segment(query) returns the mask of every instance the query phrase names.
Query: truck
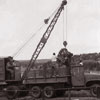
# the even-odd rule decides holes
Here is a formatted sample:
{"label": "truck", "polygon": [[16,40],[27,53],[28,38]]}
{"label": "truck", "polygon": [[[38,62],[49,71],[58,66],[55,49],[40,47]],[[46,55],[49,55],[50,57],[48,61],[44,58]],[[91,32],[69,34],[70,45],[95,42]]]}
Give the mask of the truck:
{"label": "truck", "polygon": [[[18,61],[16,65],[14,68],[15,79],[11,80],[12,79],[7,79],[8,74],[9,75],[6,70],[6,59],[9,59],[7,58],[0,58],[0,89],[5,91],[7,97],[10,98],[14,98],[19,95],[19,91],[18,93],[19,89],[20,91],[24,89],[25,90],[30,90],[31,95],[36,98],[39,98],[42,94],[42,90],[45,97],[50,98],[54,96],[55,95],[62,95],[66,92],[63,88],[76,88],[77,91],[77,88],[83,88],[83,89],[87,87],[94,87],[90,89],[90,91],[93,96],[97,96],[97,90],[96,90],[100,85],[100,69],[98,70],[99,66],[100,68],[100,64],[98,61],[90,60],[83,61],[83,65],[77,64],[78,65],[73,65],[69,66],[71,67],[69,70],[68,66],[64,65],[59,66],[61,67],[56,67],[57,72],[57,74],[55,70],[53,73],[52,64],[53,62],[48,61],[50,60],[39,60],[35,65],[36,69],[31,69],[27,76],[28,78],[23,81],[23,84],[21,81],[21,66],[18,65],[20,65]],[[59,89],[61,89],[62,87],[62,90]],[[56,64],[54,65],[56,66]],[[47,68],[44,68],[45,67]]]}
{"label": "truck", "polygon": [[[62,11],[63,9],[64,11],[64,7],[67,3],[67,1],[65,0],[63,0],[58,10],[47,29],[40,40],[40,41],[31,58],[31,59],[22,75],[21,70],[21,66],[19,62],[18,61],[14,61],[16,64],[13,66],[14,78],[8,77],[11,76],[11,73],[8,73],[7,69],[7,65],[9,57],[0,58],[0,87],[1,91],[4,91],[7,97],[11,99],[15,98],[22,94],[23,95],[27,95],[30,93],[34,98],[38,98],[42,96],[43,95],[48,98],[50,98],[54,96],[55,95],[62,95],[65,93],[65,89],[60,89],[63,88],[70,88],[68,89],[76,88],[77,91],[77,88],[81,89],[88,87],[94,87],[90,89],[91,94],[94,96],[98,95],[97,94],[96,90],[99,85],[100,87],[100,72],[98,69],[99,66],[100,68],[100,63],[97,61],[91,60],[83,61],[83,62],[76,65],[70,63],[68,62],[72,59],[67,54],[62,56],[58,56],[57,59],[57,61],[53,61],[49,60],[50,61],[44,62],[44,61],[36,63],[38,57],[40,53],[44,47],[47,41],[50,36],[53,29]],[[91,67],[95,68],[95,70],[90,70]],[[49,19],[45,20],[48,21],[48,20]],[[61,57],[60,59],[58,58]],[[66,49],[65,47],[64,49]],[[70,53],[69,51],[68,53]]]}

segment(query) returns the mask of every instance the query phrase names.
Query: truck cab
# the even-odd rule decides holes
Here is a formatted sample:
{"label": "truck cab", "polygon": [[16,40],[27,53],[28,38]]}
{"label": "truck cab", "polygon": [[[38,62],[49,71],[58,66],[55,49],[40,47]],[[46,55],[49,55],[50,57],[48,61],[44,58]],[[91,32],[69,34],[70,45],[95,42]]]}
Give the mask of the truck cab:
{"label": "truck cab", "polygon": [[71,77],[72,81],[70,82],[72,82],[72,86],[75,87],[95,87],[90,90],[92,91],[90,91],[93,96],[97,96],[97,92],[96,91],[97,87],[100,87],[100,62],[93,60],[85,60],[84,62],[83,60],[83,65],[79,65],[73,66],[71,68]]}
{"label": "truck cab", "polygon": [[94,83],[98,83],[98,81],[100,85],[100,63],[98,61],[92,60],[85,60],[84,62],[83,60],[83,65],[80,65],[72,66],[71,70],[72,82],[73,86],[86,86],[84,85],[88,86],[92,85]]}

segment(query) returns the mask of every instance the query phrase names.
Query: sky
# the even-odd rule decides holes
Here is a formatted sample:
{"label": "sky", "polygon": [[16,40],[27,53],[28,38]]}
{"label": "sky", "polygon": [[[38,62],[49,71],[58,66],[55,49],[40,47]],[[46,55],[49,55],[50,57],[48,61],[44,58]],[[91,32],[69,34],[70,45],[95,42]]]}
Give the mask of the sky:
{"label": "sky", "polygon": [[[0,56],[13,56],[32,35],[35,34],[33,38],[22,50],[18,55],[14,56],[14,59],[30,59],[37,45],[43,34],[47,28],[48,24],[42,29],[39,32],[39,29],[43,23],[44,19],[48,18],[58,7],[61,4],[62,0],[0,0]],[[100,4],[100,0],[68,0],[68,2],[64,10],[61,14],[56,25],[51,34],[51,35],[41,53],[39,56],[40,59],[52,58],[52,54],[54,51],[57,55],[59,51],[63,46],[62,44],[64,40],[65,39],[66,39],[68,43],[68,47],[67,45],[68,50],[74,54],[93,53],[99,53],[100,51]]]}

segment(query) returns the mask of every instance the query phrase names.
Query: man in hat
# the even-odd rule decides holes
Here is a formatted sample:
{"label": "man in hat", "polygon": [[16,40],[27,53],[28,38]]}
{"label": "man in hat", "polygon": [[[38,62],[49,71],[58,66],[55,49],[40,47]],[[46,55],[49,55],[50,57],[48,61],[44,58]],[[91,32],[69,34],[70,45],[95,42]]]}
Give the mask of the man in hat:
{"label": "man in hat", "polygon": [[12,57],[10,56],[9,55],[8,60],[6,65],[7,75],[8,73],[7,78],[8,79],[9,79],[13,80],[15,76],[14,71],[14,67],[16,66]]}

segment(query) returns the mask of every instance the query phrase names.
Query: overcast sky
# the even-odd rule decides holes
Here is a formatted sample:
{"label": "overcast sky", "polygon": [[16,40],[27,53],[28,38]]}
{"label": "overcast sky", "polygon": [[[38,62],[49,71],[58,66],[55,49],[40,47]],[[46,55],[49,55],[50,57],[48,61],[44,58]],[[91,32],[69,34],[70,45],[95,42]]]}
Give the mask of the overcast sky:
{"label": "overcast sky", "polygon": [[[66,33],[68,45],[68,50],[75,54],[89,53],[100,52],[100,4],[100,0],[68,0],[67,8],[66,6],[65,9],[64,14],[62,13],[47,43],[40,55],[39,58],[43,58],[43,59],[51,57],[53,52],[56,52],[56,55],[62,47],[63,39],[63,24],[65,25],[64,28]],[[18,51],[18,50],[33,33],[34,35],[36,31],[41,25],[41,24],[45,18],[49,17],[55,10],[61,4],[62,0],[0,0],[0,56],[14,56],[12,55]],[[41,31],[34,36],[34,37],[20,53],[14,58],[17,59],[30,59],[42,35],[45,32],[46,28],[45,26]],[[67,18],[63,19],[63,14],[65,18],[66,17]]]}

